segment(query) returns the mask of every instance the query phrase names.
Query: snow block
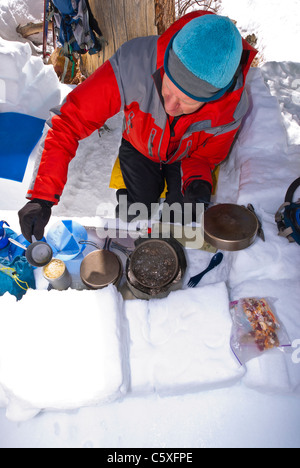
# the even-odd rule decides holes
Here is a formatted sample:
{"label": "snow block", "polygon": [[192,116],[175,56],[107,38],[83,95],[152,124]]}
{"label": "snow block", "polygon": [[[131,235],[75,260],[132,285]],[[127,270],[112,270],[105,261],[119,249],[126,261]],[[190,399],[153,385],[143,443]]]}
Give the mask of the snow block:
{"label": "snow block", "polygon": [[244,376],[245,369],[238,364],[230,349],[230,338],[232,323],[229,311],[229,302],[226,284],[222,282],[212,285],[173,292],[167,298],[159,300],[154,299],[144,303],[127,301],[125,305],[125,313],[129,322],[130,336],[131,391],[132,395],[145,394],[156,391],[160,396],[170,395],[177,395],[232,385]]}
{"label": "snow block", "polygon": [[124,327],[122,320],[122,299],[115,287],[111,286],[99,291],[77,291],[69,290],[62,293],[57,291],[28,291],[21,302],[17,303],[12,296],[6,295],[1,299],[0,324],[0,405],[7,407],[7,417],[12,420],[19,421],[31,418],[43,409],[65,410],[110,402],[122,397],[127,392],[128,380],[128,361],[126,348],[122,348]]}
{"label": "snow block", "polygon": [[5,40],[0,37],[0,112],[16,112],[26,114],[46,120],[49,116],[49,110],[53,107],[60,105],[62,99],[61,90],[57,76],[52,65],[44,66],[42,58],[32,56],[29,44]]}
{"label": "snow block", "polygon": [[0,103],[6,102],[12,104],[18,104],[20,95],[23,86],[27,76],[21,71],[31,56],[31,50],[29,44],[22,44],[15,42],[6,41],[0,38],[0,59],[1,61],[0,78],[5,84],[5,94],[2,95]]}

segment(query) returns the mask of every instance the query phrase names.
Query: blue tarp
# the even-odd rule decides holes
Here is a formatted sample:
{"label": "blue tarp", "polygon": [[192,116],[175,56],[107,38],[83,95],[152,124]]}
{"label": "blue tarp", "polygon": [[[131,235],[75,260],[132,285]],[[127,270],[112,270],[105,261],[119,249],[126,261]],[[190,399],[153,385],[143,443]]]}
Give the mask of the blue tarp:
{"label": "blue tarp", "polygon": [[22,182],[26,169],[29,157],[32,151],[42,135],[45,120],[23,114],[10,112],[8,113],[0,113],[0,178]]}

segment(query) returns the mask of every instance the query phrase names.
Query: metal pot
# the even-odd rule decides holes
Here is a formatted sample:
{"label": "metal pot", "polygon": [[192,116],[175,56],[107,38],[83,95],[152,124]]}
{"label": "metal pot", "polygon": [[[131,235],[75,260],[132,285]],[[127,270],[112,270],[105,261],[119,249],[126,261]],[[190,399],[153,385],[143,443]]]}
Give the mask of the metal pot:
{"label": "metal pot", "polygon": [[[155,239],[151,238],[140,238],[135,242],[136,248],[129,254],[127,250],[126,275],[127,285],[136,298],[147,300],[154,297],[159,298],[166,297],[170,292],[181,288],[183,277],[185,273],[187,265],[183,247],[175,238],[165,239],[161,238]],[[119,247],[114,243],[117,248]]]}
{"label": "metal pot", "polygon": [[153,289],[162,288],[164,287],[173,281],[178,271],[178,258],[176,252],[172,246],[163,240],[155,239],[149,239],[140,244],[133,252],[130,258],[130,270],[136,281],[138,281],[142,286]]}
{"label": "metal pot", "polygon": [[98,249],[88,254],[83,260],[80,267],[80,274],[82,282],[90,289],[101,289],[111,284],[117,285],[121,279],[123,270],[121,261],[117,255],[109,250],[111,240],[107,237],[103,249],[96,244],[90,241],[79,241],[79,243],[92,245]]}
{"label": "metal pot", "polygon": [[229,251],[236,251],[244,249],[250,246],[255,240],[259,228],[257,217],[248,209],[243,206],[232,204],[219,204],[207,209],[204,215],[204,237],[207,242],[218,249]]}
{"label": "metal pot", "polygon": [[26,251],[25,252],[25,256],[27,260],[32,266],[37,267],[42,267],[47,265],[51,261],[53,256],[53,252],[51,246],[45,242],[41,241],[36,241],[31,243],[28,247],[16,241],[15,239],[9,238],[8,240],[12,243]]}

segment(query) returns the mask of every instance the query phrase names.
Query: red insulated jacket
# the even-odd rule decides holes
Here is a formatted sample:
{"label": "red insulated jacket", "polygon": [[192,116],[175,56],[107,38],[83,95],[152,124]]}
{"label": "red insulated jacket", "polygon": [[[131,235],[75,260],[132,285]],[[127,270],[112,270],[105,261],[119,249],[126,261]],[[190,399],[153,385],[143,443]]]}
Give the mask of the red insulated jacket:
{"label": "red insulated jacket", "polygon": [[202,179],[212,183],[211,173],[215,166],[225,159],[233,142],[235,135],[248,108],[247,92],[244,88],[247,73],[257,52],[244,39],[241,63],[233,87],[219,100],[207,103],[195,113],[182,116],[175,125],[175,135],[171,138],[170,123],[164,108],[160,92],[164,73],[163,66],[165,50],[174,34],[193,18],[210,13],[202,11],[197,11],[186,15],[178,20],[162,36],[152,36],[133,39],[121,46],[114,56],[100,67],[84,82],[70,93],[61,108],[53,111],[53,117],[47,124],[47,131],[40,148],[40,153],[32,183],[27,195],[29,199],[37,198],[51,201],[57,204],[67,181],[67,172],[69,163],[76,153],[79,141],[104,125],[105,121],[122,110],[124,111],[124,126],[123,137],[127,140],[141,153],[155,162],[170,164],[176,161],[181,161],[182,173],[182,189],[183,193],[192,180]]}

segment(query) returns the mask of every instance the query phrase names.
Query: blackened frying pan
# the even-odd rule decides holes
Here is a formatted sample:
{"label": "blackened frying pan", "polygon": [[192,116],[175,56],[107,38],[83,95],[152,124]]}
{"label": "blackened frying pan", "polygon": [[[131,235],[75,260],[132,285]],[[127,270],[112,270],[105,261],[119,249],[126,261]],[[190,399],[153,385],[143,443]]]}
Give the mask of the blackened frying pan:
{"label": "blackened frying pan", "polygon": [[174,279],[178,272],[179,266],[178,256],[174,248],[168,243],[163,240],[157,239],[149,239],[139,244],[130,256],[130,270],[138,283],[145,287],[153,289],[162,288],[171,283]]}

